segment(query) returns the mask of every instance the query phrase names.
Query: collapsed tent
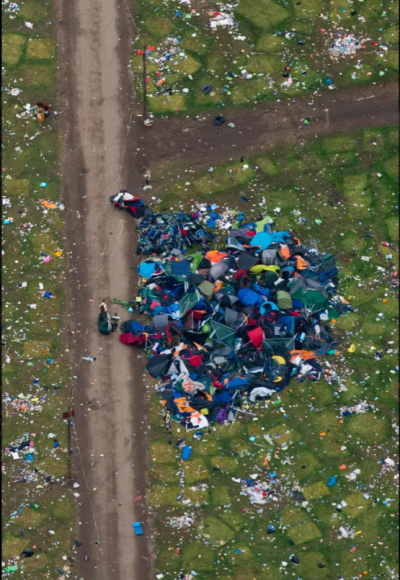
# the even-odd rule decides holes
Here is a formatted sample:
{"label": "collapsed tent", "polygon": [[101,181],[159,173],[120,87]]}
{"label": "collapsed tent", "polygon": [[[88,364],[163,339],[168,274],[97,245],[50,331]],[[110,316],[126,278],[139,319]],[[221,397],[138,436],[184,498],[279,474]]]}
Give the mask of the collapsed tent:
{"label": "collapsed tent", "polygon": [[[163,213],[154,213],[148,208],[139,226],[140,233],[137,254],[164,256],[171,255],[176,257],[183,258],[183,252],[199,243],[205,245],[214,239],[214,235],[206,232],[202,229],[199,219],[199,214],[195,213],[190,215],[183,212],[174,212],[169,214]],[[199,259],[203,259],[202,254]]]}
{"label": "collapsed tent", "polygon": [[[235,224],[229,232],[224,250],[210,249],[207,244],[213,237],[200,229],[196,214],[154,214],[149,212],[140,223],[140,252],[154,255],[139,264],[138,271],[141,277],[141,313],[152,317],[152,322],[147,327],[133,320],[121,324],[121,342],[143,348],[149,355],[147,370],[151,376],[159,380],[158,390],[167,416],[188,429],[201,429],[215,422],[233,421],[244,396],[252,403],[270,398],[288,385],[291,379],[318,381],[324,370],[317,358],[338,352],[328,322],[353,308],[337,294],[338,275],[334,255],[321,253],[313,246],[302,246],[291,231],[274,232],[266,220],[248,224]],[[200,242],[202,250],[189,254],[188,250]]]}

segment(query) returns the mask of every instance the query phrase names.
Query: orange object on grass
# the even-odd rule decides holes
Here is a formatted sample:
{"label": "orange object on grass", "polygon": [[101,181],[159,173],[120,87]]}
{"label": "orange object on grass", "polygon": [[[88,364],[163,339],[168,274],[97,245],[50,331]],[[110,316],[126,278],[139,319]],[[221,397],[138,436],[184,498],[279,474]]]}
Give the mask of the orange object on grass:
{"label": "orange object on grass", "polygon": [[218,250],[213,250],[206,253],[206,256],[210,261],[214,263],[218,263],[224,259],[226,256],[227,258],[227,254],[223,252],[219,252]]}
{"label": "orange object on grass", "polygon": [[301,350],[293,350],[289,352],[291,356],[290,361],[292,361],[295,357],[300,356],[304,360],[308,360],[315,359],[319,356],[314,352],[313,351]]}

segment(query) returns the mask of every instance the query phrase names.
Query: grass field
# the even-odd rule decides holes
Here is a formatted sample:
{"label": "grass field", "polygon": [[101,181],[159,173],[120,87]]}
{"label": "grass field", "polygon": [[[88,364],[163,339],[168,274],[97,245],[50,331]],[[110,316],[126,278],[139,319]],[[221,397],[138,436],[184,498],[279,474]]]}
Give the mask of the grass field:
{"label": "grass field", "polygon": [[[249,0],[242,0],[229,6],[234,7],[232,12],[221,1],[206,5],[200,2],[182,3],[171,0],[163,2],[159,0],[132,0],[137,29],[134,49],[142,49],[144,44],[154,48],[147,62],[148,109],[156,115],[195,112],[211,109],[221,112],[225,107],[249,105],[271,99],[295,97],[304,93],[329,91],[328,79],[338,88],[376,84],[396,80],[398,68],[398,4],[393,1],[383,3],[377,0],[366,0],[361,3],[345,2],[341,0],[313,0],[309,2],[266,0],[256,3]],[[328,49],[340,35],[354,34],[363,46],[353,55],[332,60]],[[210,29],[210,23],[216,11],[231,13],[237,25]],[[135,85],[139,99],[142,99],[142,57],[134,53],[132,64],[136,77]],[[292,80],[291,87],[284,85],[283,67],[289,67]],[[206,84],[212,84],[211,94],[203,94],[202,87]],[[165,94],[165,88],[171,89],[173,94]]]}
{"label": "grass field", "polygon": [[[340,271],[340,292],[357,310],[333,323],[341,354],[324,359],[338,375],[331,385],[325,378],[315,384],[294,382],[270,402],[251,407],[256,416],[238,419],[233,426],[212,428],[199,439],[175,426],[170,436],[164,430],[158,397],[154,394],[151,411],[150,476],[149,502],[154,513],[157,542],[157,571],[166,578],[176,579],[179,571],[197,573],[195,579],[250,580],[294,578],[304,580],[329,580],[361,578],[398,578],[398,467],[384,469],[382,461],[389,456],[397,463],[398,444],[396,432],[398,405],[398,316],[397,289],[392,286],[394,272],[398,270],[398,250],[382,246],[382,241],[397,244],[398,198],[397,127],[385,127],[312,140],[303,147],[275,149],[265,155],[244,161],[249,166],[247,182],[234,176],[243,171],[237,160],[217,168],[211,177],[206,168],[193,170],[190,166],[152,167],[154,196],[162,198],[160,209],[196,207],[190,200],[215,202],[222,213],[225,207],[245,212],[249,221],[263,210],[274,219],[276,229],[292,229],[304,244],[315,239],[318,249],[336,254]],[[254,474],[275,487],[277,500],[259,508],[252,506],[235,479],[247,479]],[[365,414],[341,416],[341,409],[365,401],[376,407]],[[180,436],[192,447],[191,460],[181,463],[179,450],[172,448]],[[168,518],[191,514],[195,521],[189,528],[171,528]],[[295,488],[301,490],[308,503],[296,502],[290,495]],[[353,537],[339,539],[339,527],[353,529]],[[373,357],[374,352],[392,348],[379,361]],[[345,477],[356,469],[361,470],[354,482]],[[338,477],[335,487],[326,486],[331,475]],[[297,566],[289,560],[293,553],[301,560]],[[270,523],[277,529],[272,535],[266,533]],[[178,180],[173,176],[184,174],[190,178]],[[223,248],[224,233],[216,245]],[[269,457],[269,468],[264,467],[264,457]],[[347,352],[352,343],[356,352]],[[251,202],[241,201],[243,195]],[[270,435],[272,443],[263,436]]]}
{"label": "grass field", "polygon": [[[16,14],[7,11],[8,4],[3,3],[2,70],[3,92],[3,209],[2,276],[3,404],[3,450],[21,438],[30,438],[34,443],[34,448],[19,452],[19,460],[3,454],[2,469],[2,559],[4,564],[19,567],[9,575],[14,579],[38,580],[62,577],[57,568],[65,573],[72,564],[66,557],[73,557],[74,523],[74,508],[72,495],[65,485],[67,472],[67,427],[60,414],[68,409],[69,367],[62,343],[65,269],[63,211],[59,207],[46,209],[41,201],[60,202],[59,185],[59,141],[56,118],[50,118],[40,126],[35,117],[25,119],[19,115],[26,104],[35,105],[38,100],[50,103],[55,111],[56,46],[51,5],[32,1],[21,4]],[[29,558],[22,557],[22,551],[34,547],[35,555]],[[53,449],[53,438],[61,444],[57,450]],[[31,29],[26,26],[25,21],[34,24]],[[44,292],[50,292],[52,296],[46,299]]]}

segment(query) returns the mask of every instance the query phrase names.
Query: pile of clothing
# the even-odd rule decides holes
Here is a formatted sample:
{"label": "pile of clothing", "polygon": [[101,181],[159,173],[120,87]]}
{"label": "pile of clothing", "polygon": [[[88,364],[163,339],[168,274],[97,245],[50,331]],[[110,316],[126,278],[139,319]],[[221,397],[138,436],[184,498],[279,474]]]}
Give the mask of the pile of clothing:
{"label": "pile of clothing", "polygon": [[[151,376],[160,380],[158,390],[162,397],[166,417],[179,423],[187,429],[201,429],[214,422],[233,421],[244,397],[252,403],[269,398],[288,385],[291,378],[296,377],[298,381],[319,380],[323,372],[318,357],[337,353],[337,344],[332,336],[329,321],[352,309],[346,300],[337,294],[338,272],[334,255],[319,252],[314,245],[303,246],[290,230],[274,232],[267,218],[229,230],[224,250],[204,248],[200,252],[193,249],[198,233],[194,231],[197,219],[180,214],[153,215],[142,220],[140,227],[143,234],[141,243],[157,248],[159,253],[143,261],[138,268],[142,284],[139,293],[142,298],[140,312],[153,318],[146,327],[133,319],[122,324],[121,342],[144,348],[149,355],[147,370]],[[180,247],[165,248],[165,243],[173,240],[172,231],[179,231]],[[186,226],[185,235],[180,231]]]}

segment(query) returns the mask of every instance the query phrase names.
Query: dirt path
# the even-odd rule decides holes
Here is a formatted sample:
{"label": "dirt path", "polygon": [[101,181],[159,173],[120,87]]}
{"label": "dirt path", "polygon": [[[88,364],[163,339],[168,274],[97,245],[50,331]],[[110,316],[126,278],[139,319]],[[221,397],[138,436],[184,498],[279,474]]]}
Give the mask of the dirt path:
{"label": "dirt path", "polygon": [[[97,327],[98,305],[105,298],[114,314],[117,310],[123,321],[129,317],[125,311],[110,305],[110,298],[131,298],[135,290],[134,270],[135,221],[123,212],[113,211],[106,200],[121,187],[133,188],[140,176],[134,165],[135,133],[132,86],[128,71],[131,27],[124,3],[117,0],[63,0],[59,23],[62,62],[60,71],[66,143],[62,185],[67,218],[67,241],[69,252],[69,280],[68,297],[69,329],[73,382],[73,407],[76,412],[73,442],[74,462],[79,489],[77,539],[84,544],[78,548],[77,577],[87,580],[148,580],[150,576],[150,543],[147,534],[139,539],[134,536],[132,522],[139,520],[144,522],[144,529],[149,530],[146,520],[145,491],[146,422],[142,419],[146,403],[142,362],[135,351],[121,345],[116,335],[100,336]],[[96,362],[86,362],[82,356],[96,357]]]}
{"label": "dirt path", "polygon": [[[267,150],[271,147],[293,143],[319,135],[326,135],[368,127],[398,124],[398,85],[387,85],[361,88],[357,87],[344,91],[332,91],[320,97],[306,96],[296,98],[294,103],[286,99],[280,103],[264,103],[247,110],[221,111],[227,121],[220,128],[213,126],[213,119],[218,110],[210,114],[199,115],[197,120],[190,117],[174,117],[166,119],[157,119],[152,129],[146,133],[143,142],[149,164],[170,161],[200,164],[247,154],[253,155],[258,151]],[[300,122],[303,117],[310,117],[310,125],[306,126]],[[231,122],[235,124],[234,129],[226,125]]]}

